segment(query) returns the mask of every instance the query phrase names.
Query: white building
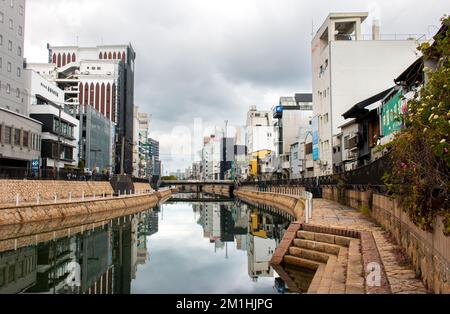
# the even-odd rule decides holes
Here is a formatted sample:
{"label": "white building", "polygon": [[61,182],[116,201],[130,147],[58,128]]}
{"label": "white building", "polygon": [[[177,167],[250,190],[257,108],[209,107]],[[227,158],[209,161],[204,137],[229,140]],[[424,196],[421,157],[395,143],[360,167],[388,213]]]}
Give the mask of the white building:
{"label": "white building", "polygon": [[[29,64],[28,68],[33,69],[50,80],[56,82],[65,93],[65,102],[75,112],[79,114],[89,112],[85,107],[90,106],[112,122],[116,126],[117,136],[113,159],[116,173],[123,170],[127,173],[133,173],[133,139],[134,83],[135,53],[131,45],[121,45],[88,47],[68,46],[54,46],[48,45],[49,59],[48,64]],[[121,150],[124,146],[124,161],[120,160],[122,155]]]}
{"label": "white building", "polygon": [[251,157],[254,153],[265,150],[271,151],[275,151],[274,138],[274,126],[272,116],[272,112],[268,111],[258,111],[256,106],[252,106],[247,114],[247,120],[246,125],[247,133],[246,142],[247,150],[247,154]]}
{"label": "white building", "polygon": [[204,145],[202,151],[202,180],[219,180],[220,174],[221,143],[221,139],[216,135],[212,135],[204,139]]}
{"label": "white building", "polygon": [[315,175],[325,175],[333,173],[333,136],[339,134],[339,127],[345,123],[342,114],[355,104],[373,95],[394,85],[393,79],[417,58],[416,48],[418,44],[417,40],[408,36],[388,36],[380,35],[378,26],[374,22],[373,33],[370,37],[361,33],[361,25],[367,17],[369,13],[361,13],[330,13],[312,41],[312,65],[314,112],[314,164]]}
{"label": "white building", "polygon": [[23,72],[24,66],[23,52],[24,48],[25,4],[25,0],[17,0],[15,1],[0,1],[0,166],[5,167],[12,167],[29,168],[31,164],[31,160],[37,160],[40,156],[40,145],[36,147],[36,138],[40,138],[41,134],[41,123],[29,117],[26,100],[27,96],[24,87],[24,76]]}
{"label": "white building", "polygon": [[133,127],[133,176],[139,178],[145,178],[149,175],[148,171],[151,165],[150,155],[149,138],[149,134],[150,118],[149,114],[140,112],[138,106],[134,106]]}
{"label": "white building", "polygon": [[[79,120],[72,116],[64,105],[64,91],[59,88],[55,83],[49,81],[33,70],[26,69],[24,72],[25,88],[28,96],[26,102],[31,117],[36,120],[40,121],[43,125],[41,149],[41,165],[43,169],[61,169],[66,167],[75,169],[78,165]],[[61,143],[58,150],[58,141]]]}
{"label": "white building", "polygon": [[257,281],[258,277],[273,277],[273,270],[270,265],[270,261],[276,249],[277,244],[275,239],[263,238],[257,236],[251,235],[247,235],[248,244],[247,242],[248,268],[248,273],[251,278],[255,281]]}

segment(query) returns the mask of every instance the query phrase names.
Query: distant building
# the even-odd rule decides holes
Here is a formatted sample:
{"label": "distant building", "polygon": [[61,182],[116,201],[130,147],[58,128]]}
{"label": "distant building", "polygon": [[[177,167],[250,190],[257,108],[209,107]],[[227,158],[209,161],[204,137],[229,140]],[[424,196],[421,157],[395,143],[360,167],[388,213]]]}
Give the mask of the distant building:
{"label": "distant building", "polygon": [[221,144],[220,151],[221,149],[220,170],[220,180],[224,180],[227,172],[230,174],[228,176],[230,180],[235,178],[234,167],[234,154],[235,142],[235,138],[222,138],[221,140]]}
{"label": "distant building", "polygon": [[258,111],[256,106],[252,106],[247,114],[247,121],[246,125],[247,133],[246,143],[248,156],[250,156],[254,153],[262,150],[275,151],[274,140],[274,126],[272,117],[272,113],[269,111]]}
{"label": "distant building", "polygon": [[210,135],[212,136],[204,138],[204,145],[202,151],[202,180],[220,180],[220,172],[221,150],[221,142],[220,138],[215,135]]}
{"label": "distant building", "polygon": [[[79,120],[71,115],[64,103],[64,92],[54,83],[47,80],[35,71],[26,69],[24,72],[25,85],[28,96],[27,103],[31,118],[41,122],[43,130],[41,138],[31,137],[32,145],[39,145],[41,148],[41,161],[40,166],[43,170],[70,168],[77,168],[79,157],[78,144],[80,136],[80,129]],[[40,139],[42,143],[37,143]]]}
{"label": "distant building", "polygon": [[339,127],[345,123],[342,115],[355,104],[379,92],[392,87],[392,81],[397,75],[417,58],[416,48],[418,44],[417,37],[410,35],[404,37],[381,35],[378,24],[374,20],[372,35],[367,37],[361,33],[361,25],[366,19],[369,13],[361,12],[353,13],[330,13],[312,40],[312,70],[314,110],[313,129],[313,150],[314,168],[316,176],[333,174],[333,151],[343,150],[338,141]]}
{"label": "distant building", "polygon": [[[273,110],[273,117],[275,121],[275,134],[277,167],[276,169],[278,176],[286,178],[293,177],[297,178],[300,177],[300,142],[304,143],[305,137],[307,132],[310,128],[310,124],[313,116],[312,94],[296,94],[295,97],[281,97],[279,104]],[[291,152],[291,145],[298,143],[294,148],[298,151]],[[295,164],[295,169],[290,165]],[[295,173],[291,173],[294,169]]]}
{"label": "distant building", "polygon": [[80,160],[83,160],[85,164],[85,168],[92,170],[96,170],[100,173],[105,172],[113,173],[113,159],[114,153],[113,149],[114,141],[115,127],[113,123],[94,108],[90,106],[83,106],[77,115],[80,123]]}

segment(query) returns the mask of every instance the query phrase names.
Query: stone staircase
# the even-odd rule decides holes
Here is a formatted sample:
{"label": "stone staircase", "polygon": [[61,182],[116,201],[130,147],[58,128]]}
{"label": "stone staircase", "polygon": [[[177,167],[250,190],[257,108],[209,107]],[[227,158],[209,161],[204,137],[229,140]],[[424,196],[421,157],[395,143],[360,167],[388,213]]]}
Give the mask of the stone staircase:
{"label": "stone staircase", "polygon": [[312,294],[316,293],[323,294],[364,293],[363,263],[360,248],[360,240],[352,238],[322,233],[303,231],[297,231],[297,237],[293,242],[294,245],[289,248],[289,252],[284,258],[284,263],[288,265],[315,270],[315,275],[308,289],[308,293]]}
{"label": "stone staircase", "polygon": [[[364,272],[364,259],[362,253],[362,247],[360,238],[358,238],[359,234],[346,230],[334,230],[337,234],[329,233],[321,228],[316,228],[309,226],[305,226],[309,229],[318,229],[313,231],[299,230],[293,233],[294,229],[290,231],[291,239],[285,239],[291,244],[281,248],[279,253],[272,262],[272,265],[289,287],[291,291],[312,294],[362,294],[367,293],[365,285]],[[313,278],[307,281],[307,275],[308,271],[313,274]]]}

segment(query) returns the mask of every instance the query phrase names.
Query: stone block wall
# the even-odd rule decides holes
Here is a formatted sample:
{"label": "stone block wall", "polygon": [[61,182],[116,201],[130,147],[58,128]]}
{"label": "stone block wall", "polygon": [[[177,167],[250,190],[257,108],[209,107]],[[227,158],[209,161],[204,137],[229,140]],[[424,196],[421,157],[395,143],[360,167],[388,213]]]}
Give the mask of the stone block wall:
{"label": "stone block wall", "polygon": [[392,234],[397,244],[404,248],[411,259],[416,272],[422,279],[427,289],[435,293],[450,293],[450,237],[446,237],[443,233],[443,227],[442,217],[437,217],[434,226],[433,232],[426,232],[417,227],[409,218],[408,214],[404,212],[395,200],[389,197],[368,191],[345,190],[340,193],[337,187],[323,187],[322,193],[324,198],[342,203],[356,209],[360,210],[363,206],[369,209],[370,216]]}
{"label": "stone block wall", "polygon": [[234,191],[234,194],[245,201],[252,203],[262,204],[271,206],[281,210],[293,217],[299,222],[303,222],[305,217],[305,203],[299,196],[280,194],[268,192],[262,192],[237,189],[239,190]]}
{"label": "stone block wall", "polygon": [[41,201],[50,201],[54,199],[56,194],[58,200],[69,199],[69,193],[72,193],[72,198],[81,198],[83,192],[86,197],[105,194],[110,195],[114,192],[109,182],[87,181],[62,181],[44,180],[40,181],[26,180],[0,180],[0,204],[12,204],[16,202],[16,195],[19,194],[20,202],[33,203],[37,201],[38,194]]}
{"label": "stone block wall", "polygon": [[442,217],[437,217],[435,223],[433,232],[426,232],[417,227],[409,218],[408,214],[403,211],[396,201],[384,195],[373,194],[373,205],[371,211],[371,216],[378,222],[391,232],[397,243],[403,247],[411,259],[416,273],[421,276],[423,282],[427,288],[435,293],[450,293],[450,237],[446,237],[443,233],[444,226]]}
{"label": "stone block wall", "polygon": [[230,192],[230,186],[216,185],[205,185],[203,188],[203,192],[207,193],[212,194],[218,195],[226,197],[231,197]]}
{"label": "stone block wall", "polygon": [[145,191],[145,192],[149,192],[153,190],[150,185],[149,183],[134,183],[134,188],[136,192]]}

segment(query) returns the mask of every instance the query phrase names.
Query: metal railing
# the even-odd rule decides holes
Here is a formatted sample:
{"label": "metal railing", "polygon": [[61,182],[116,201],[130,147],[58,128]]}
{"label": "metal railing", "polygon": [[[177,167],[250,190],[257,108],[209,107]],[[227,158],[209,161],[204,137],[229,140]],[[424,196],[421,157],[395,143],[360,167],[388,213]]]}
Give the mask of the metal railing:
{"label": "metal railing", "polygon": [[80,195],[79,191],[68,191],[66,196],[61,195],[55,192],[53,199],[43,199],[42,195],[41,193],[37,193],[34,201],[27,201],[23,200],[22,195],[18,192],[14,197],[13,195],[14,199],[11,198],[11,202],[0,204],[0,208],[10,206],[14,203],[17,208],[19,206],[34,205],[62,204],[87,201],[102,200],[123,198],[132,196],[136,196],[150,194],[156,192],[151,189],[146,190],[133,190],[125,191],[121,193],[120,189],[118,194],[110,193],[104,191],[98,194],[94,193],[91,195],[86,195],[83,190]]}
{"label": "metal railing", "polygon": [[46,169],[34,170],[29,168],[15,167],[8,167],[0,166],[0,179],[17,179],[40,180],[59,180],[82,181],[107,181],[111,178],[109,174],[92,173],[86,173],[81,171],[77,169]]}

